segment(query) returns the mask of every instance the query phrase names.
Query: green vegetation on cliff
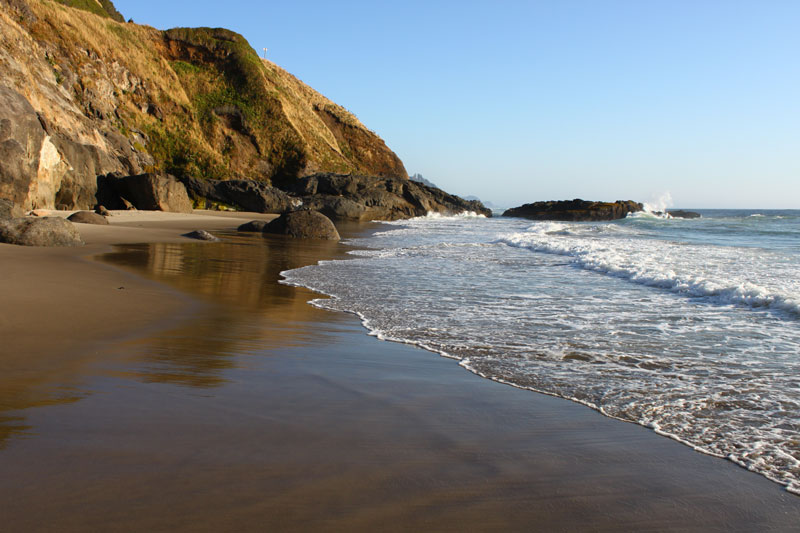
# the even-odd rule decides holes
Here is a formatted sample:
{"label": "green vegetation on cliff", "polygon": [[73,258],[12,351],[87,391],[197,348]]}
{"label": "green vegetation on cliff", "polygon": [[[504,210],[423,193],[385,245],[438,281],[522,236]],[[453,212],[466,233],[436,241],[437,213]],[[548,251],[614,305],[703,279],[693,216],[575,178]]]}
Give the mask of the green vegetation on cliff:
{"label": "green vegetation on cliff", "polygon": [[[37,205],[83,205],[90,200],[97,174],[110,172],[133,173],[157,170],[201,178],[258,180],[280,184],[317,172],[335,172],[387,177],[408,177],[402,163],[377,135],[363,126],[357,118],[270,61],[261,58],[240,34],[220,28],[177,28],[164,31],[123,21],[111,2],[96,0],[0,0],[5,7],[0,12],[0,75],[9,88],[26,97],[51,138],[57,140],[60,162],[54,162],[51,182],[39,189]],[[46,200],[52,189],[54,200]]]}
{"label": "green vegetation on cliff", "polygon": [[251,159],[252,151],[260,158],[262,177],[278,182],[294,179],[307,164],[301,139],[286,116],[277,92],[269,89],[263,62],[242,36],[228,30],[219,28],[177,28],[165,31],[164,37],[171,63],[193,105],[195,115],[206,141],[213,145],[221,146],[222,164],[227,167],[242,168]]}
{"label": "green vegetation on cliff", "polygon": [[119,22],[124,22],[124,18],[117,10],[110,0],[55,0],[58,2],[67,6],[87,11],[104,17],[108,17]]}

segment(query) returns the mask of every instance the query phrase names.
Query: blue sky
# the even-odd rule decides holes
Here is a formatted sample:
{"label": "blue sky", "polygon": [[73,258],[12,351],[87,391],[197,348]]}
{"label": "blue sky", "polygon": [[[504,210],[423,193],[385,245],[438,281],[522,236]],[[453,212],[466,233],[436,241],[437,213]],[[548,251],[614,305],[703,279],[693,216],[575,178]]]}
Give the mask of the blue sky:
{"label": "blue sky", "polygon": [[800,208],[800,2],[794,0],[730,1],[695,0],[557,1],[301,1],[286,2],[114,0],[124,17],[162,29],[178,26],[222,26],[243,34],[255,49],[269,48],[268,57],[331,99],[352,111],[399,155],[410,173],[418,172],[449,192],[477,197],[507,206],[539,200],[579,198],[598,200],[631,199],[650,202],[669,195],[675,207]]}

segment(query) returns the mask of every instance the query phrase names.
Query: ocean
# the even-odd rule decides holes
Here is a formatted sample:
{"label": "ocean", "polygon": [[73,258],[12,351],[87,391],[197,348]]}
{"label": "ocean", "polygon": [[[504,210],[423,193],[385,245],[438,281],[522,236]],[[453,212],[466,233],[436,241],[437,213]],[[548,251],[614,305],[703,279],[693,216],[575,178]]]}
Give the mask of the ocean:
{"label": "ocean", "polygon": [[351,257],[283,272],[286,284],[307,287],[325,295],[311,303],[321,308],[358,314],[369,333],[386,340],[413,344],[455,360],[464,368],[490,380],[579,402],[608,416],[644,426],[707,454],[727,458],[800,494],[800,211],[700,210],[702,219],[666,219],[644,212],[619,221],[595,223],[539,222],[508,218],[484,218],[467,214],[453,217],[432,216],[381,224],[377,231],[349,240]]}

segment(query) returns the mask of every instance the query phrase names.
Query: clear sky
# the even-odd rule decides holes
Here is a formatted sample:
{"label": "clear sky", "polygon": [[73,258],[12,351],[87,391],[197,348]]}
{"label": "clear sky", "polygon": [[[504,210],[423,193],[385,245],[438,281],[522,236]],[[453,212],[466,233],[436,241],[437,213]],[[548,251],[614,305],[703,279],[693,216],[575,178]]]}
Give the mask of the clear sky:
{"label": "clear sky", "polygon": [[410,174],[418,172],[450,193],[477,196],[505,207],[540,200],[581,198],[596,200],[631,199],[650,202],[669,194],[675,207],[800,208],[800,0],[683,0],[417,1],[191,1],[113,0],[124,17],[162,29],[179,26],[225,27],[243,34],[258,52],[267,46],[269,58],[357,116],[399,155]]}

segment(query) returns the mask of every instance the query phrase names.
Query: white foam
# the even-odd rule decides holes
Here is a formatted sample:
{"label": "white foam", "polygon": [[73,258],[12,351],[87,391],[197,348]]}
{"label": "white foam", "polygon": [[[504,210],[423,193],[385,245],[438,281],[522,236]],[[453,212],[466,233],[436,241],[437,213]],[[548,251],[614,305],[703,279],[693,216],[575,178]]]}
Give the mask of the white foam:
{"label": "white foam", "polygon": [[[486,216],[472,211],[465,211],[455,214],[444,214],[437,212],[429,211],[426,215],[403,220],[384,222],[388,224],[393,224],[406,225],[421,220],[426,221],[434,220],[438,221],[449,220],[478,219],[486,219]],[[383,221],[375,221],[379,223]]]}
{"label": "white foam", "polygon": [[[612,417],[643,425],[704,453],[728,459],[786,486],[788,491],[800,493],[800,455],[796,447],[800,393],[799,332],[797,328],[798,260],[765,250],[717,246],[653,237],[653,233],[675,235],[696,230],[667,222],[573,223],[533,223],[516,220],[474,220],[432,217],[394,223],[396,229],[358,242],[369,249],[351,252],[354,257],[282,273],[287,284],[307,287],[330,297],[312,301],[319,308],[355,313],[369,333],[379,339],[411,344],[460,361],[462,366],[488,379],[576,401]],[[783,304],[790,313],[751,313],[749,309],[779,310]]]}
{"label": "white foam", "polygon": [[[712,299],[717,303],[740,305],[761,309],[768,308],[800,316],[800,295],[799,286],[790,279],[784,280],[791,284],[785,289],[765,286],[749,280],[742,266],[743,252],[711,247],[693,248],[685,244],[648,240],[561,238],[573,234],[569,227],[546,223],[530,227],[530,231],[501,236],[497,241],[513,247],[524,248],[537,252],[568,256],[575,266],[629,280],[642,285],[664,289],[687,297]],[[750,260],[763,260],[756,250]]]}
{"label": "white foam", "polygon": [[649,202],[644,202],[643,205],[645,212],[652,213],[658,212],[666,214],[667,209],[673,205],[673,201],[670,192],[666,191],[657,196]]}

